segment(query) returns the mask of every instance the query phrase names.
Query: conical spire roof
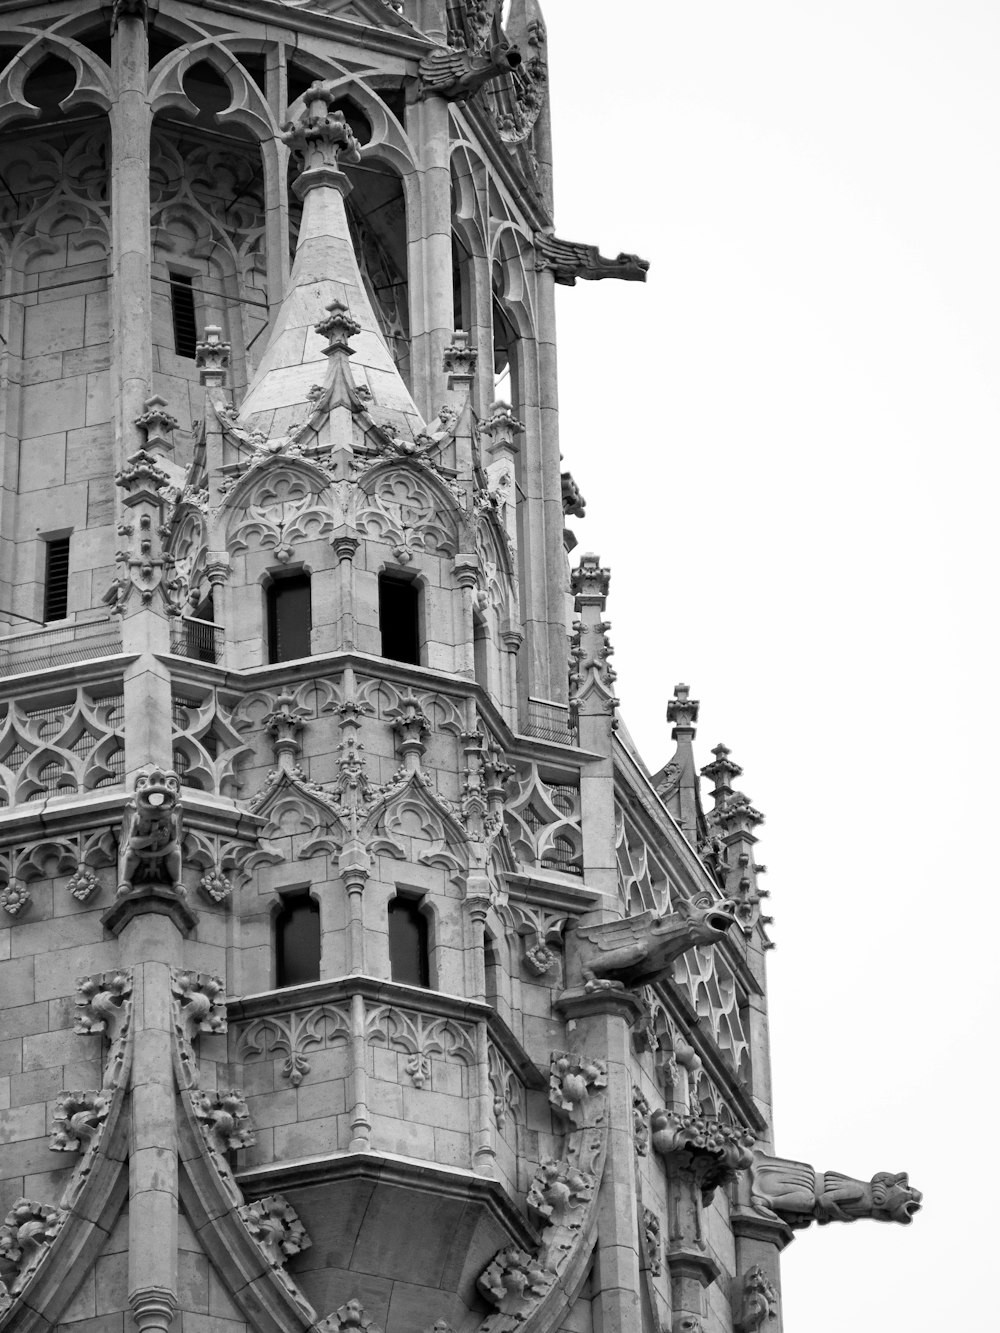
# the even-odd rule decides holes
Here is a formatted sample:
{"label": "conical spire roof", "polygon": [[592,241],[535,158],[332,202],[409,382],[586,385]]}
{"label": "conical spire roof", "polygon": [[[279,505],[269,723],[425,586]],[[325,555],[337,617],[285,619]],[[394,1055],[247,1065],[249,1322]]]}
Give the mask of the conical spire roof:
{"label": "conical spire roof", "polygon": [[335,98],[332,84],[314,83],[305,94],[305,110],[297,122],[289,122],[284,134],[285,142],[303,159],[303,170],[294,187],[303,200],[303,214],[289,285],[268,344],[242,404],[239,417],[247,425],[272,437],[284,435],[293,424],[305,421],[311,412],[310,390],[324,382],[327,373],[326,340],[314,327],[325,318],[330,301],[340,300],[361,329],[352,340],[353,358],[350,366],[356,384],[367,386],[371,393],[370,412],[374,419],[391,423],[401,435],[413,439],[424,423],[385,343],[363,284],[350,233],[344,200],[352,185],[339,164],[359,161],[358,145],[341,112],[328,109]]}

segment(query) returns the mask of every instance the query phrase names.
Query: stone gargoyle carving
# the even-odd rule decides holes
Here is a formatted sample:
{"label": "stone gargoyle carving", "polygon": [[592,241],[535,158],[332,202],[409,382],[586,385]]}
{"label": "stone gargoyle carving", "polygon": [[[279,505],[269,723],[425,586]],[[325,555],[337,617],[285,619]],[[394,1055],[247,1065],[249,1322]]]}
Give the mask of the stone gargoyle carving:
{"label": "stone gargoyle carving", "polygon": [[134,797],[126,806],[119,852],[119,873],[118,896],[122,897],[140,886],[154,884],[171,889],[183,898],[184,893],[181,883],[181,821],[180,780],[175,773],[155,768],[136,775]]}
{"label": "stone gargoyle carving", "polygon": [[481,55],[474,55],[464,50],[436,49],[423,58],[420,64],[420,80],[419,97],[424,98],[432,94],[451,100],[465,100],[485,84],[520,66],[522,58],[519,50],[503,40]]}
{"label": "stone gargoyle carving", "polygon": [[735,906],[730,900],[714,901],[700,899],[693,903],[677,898],[675,912],[661,916],[649,911],[628,918],[579,929],[576,933],[586,991],[630,988],[652,983],[666,974],[676,958],[695,946],[713,944],[722,939],[735,921]]}
{"label": "stone gargoyle carving", "polygon": [[752,1167],[752,1207],[765,1215],[778,1217],[793,1228],[805,1227],[815,1220],[821,1225],[834,1221],[850,1222],[863,1217],[909,1225],[921,1206],[922,1194],[909,1186],[907,1173],[877,1173],[868,1182],[834,1172],[818,1173],[810,1165],[802,1162],[756,1154]]}

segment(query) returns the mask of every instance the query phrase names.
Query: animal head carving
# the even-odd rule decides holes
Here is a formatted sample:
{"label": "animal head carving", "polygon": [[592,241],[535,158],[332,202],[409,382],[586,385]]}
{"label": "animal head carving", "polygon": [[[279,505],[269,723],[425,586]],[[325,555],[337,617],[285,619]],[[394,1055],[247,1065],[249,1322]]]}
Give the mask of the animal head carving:
{"label": "animal head carving", "polygon": [[135,780],[135,806],[140,817],[157,818],[171,813],[178,803],[180,795],[180,781],[175,773],[153,768],[148,772],[138,774]]}
{"label": "animal head carving", "polygon": [[736,921],[737,903],[731,899],[715,900],[706,895],[702,895],[689,902],[679,897],[674,904],[678,913],[686,917],[699,936],[698,943],[714,942],[723,937]]}
{"label": "animal head carving", "polygon": [[915,1214],[921,1208],[922,1192],[910,1187],[908,1181],[908,1173],[890,1173],[880,1172],[873,1176],[871,1183],[873,1211],[872,1216],[880,1220],[888,1220],[907,1225],[911,1223]]}

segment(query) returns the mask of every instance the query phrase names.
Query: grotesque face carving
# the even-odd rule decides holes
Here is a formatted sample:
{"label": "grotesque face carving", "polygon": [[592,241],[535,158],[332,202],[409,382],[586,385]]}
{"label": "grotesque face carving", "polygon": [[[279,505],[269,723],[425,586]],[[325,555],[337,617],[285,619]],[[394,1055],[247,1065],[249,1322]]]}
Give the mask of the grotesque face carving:
{"label": "grotesque face carving", "polygon": [[915,1214],[921,1208],[922,1192],[908,1186],[908,1173],[895,1174],[882,1172],[875,1175],[872,1179],[873,1216],[879,1219],[894,1221],[903,1224],[910,1224]]}
{"label": "grotesque face carving", "polygon": [[135,793],[136,807],[140,817],[153,818],[170,813],[177,803],[180,791],[180,783],[177,775],[155,768],[147,773],[140,773],[135,779]]}

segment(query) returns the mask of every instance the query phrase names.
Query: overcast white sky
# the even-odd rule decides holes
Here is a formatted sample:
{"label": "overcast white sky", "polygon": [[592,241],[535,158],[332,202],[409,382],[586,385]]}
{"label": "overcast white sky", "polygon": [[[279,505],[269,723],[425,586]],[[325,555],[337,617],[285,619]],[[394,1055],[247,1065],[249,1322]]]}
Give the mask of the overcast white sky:
{"label": "overcast white sky", "polygon": [[995,968],[984,944],[994,933],[993,764],[997,750],[995,545],[1000,413],[1000,6],[988,0],[669,0],[665,3],[547,0],[559,235],[641,254],[653,263],[647,285],[605,282],[558,290],[563,453],[589,503],[576,535],[613,570],[609,609],[624,717],[651,766],[672,751],[664,712],[675,681],[687,681],[701,703],[700,754],[722,739],[745,769],[742,785],[767,816],[760,843],[775,921],[769,971],[778,1151],[852,1174],[908,1170],[926,1205],[910,1228],[861,1222],[802,1231],[782,1259],[786,1333],[924,1333],[995,1326],[995,1216],[989,1134],[997,1057]]}

